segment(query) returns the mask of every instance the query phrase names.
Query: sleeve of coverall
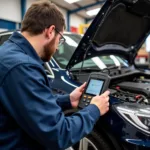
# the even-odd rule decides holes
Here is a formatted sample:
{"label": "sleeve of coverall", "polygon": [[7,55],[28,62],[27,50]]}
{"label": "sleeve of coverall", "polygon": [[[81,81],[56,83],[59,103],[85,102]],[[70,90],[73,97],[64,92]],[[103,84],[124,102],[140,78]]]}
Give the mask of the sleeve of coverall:
{"label": "sleeve of coverall", "polygon": [[[28,64],[22,64],[11,70],[6,77],[3,84],[4,104],[7,108],[7,110],[17,122],[21,128],[23,128],[28,135],[46,147],[55,150],[64,149],[76,143],[82,138],[91,132],[96,122],[100,116],[100,113],[96,105],[91,104],[85,108],[75,113],[71,116],[65,117],[60,106],[56,103],[56,97],[52,94],[50,89],[46,86],[45,82],[45,78],[43,77],[43,73],[41,69],[38,65]],[[14,86],[11,88],[13,86],[9,86],[10,84]]]}

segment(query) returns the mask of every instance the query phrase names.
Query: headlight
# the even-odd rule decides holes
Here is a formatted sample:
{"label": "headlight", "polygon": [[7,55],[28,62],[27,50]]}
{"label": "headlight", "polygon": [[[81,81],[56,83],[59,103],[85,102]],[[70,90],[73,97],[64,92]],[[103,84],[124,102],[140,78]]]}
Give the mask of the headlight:
{"label": "headlight", "polygon": [[150,134],[150,106],[146,105],[129,103],[122,103],[124,104],[120,104],[114,105],[115,110],[125,119],[133,125],[143,131]]}

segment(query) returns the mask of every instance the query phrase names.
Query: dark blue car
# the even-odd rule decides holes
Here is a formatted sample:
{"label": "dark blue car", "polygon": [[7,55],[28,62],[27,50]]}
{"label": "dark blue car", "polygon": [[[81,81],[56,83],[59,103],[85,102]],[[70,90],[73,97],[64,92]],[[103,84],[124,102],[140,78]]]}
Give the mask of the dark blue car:
{"label": "dark blue car", "polygon": [[[62,94],[69,93],[84,82],[88,80],[89,75],[92,73],[100,73],[109,75],[110,79],[109,88],[111,92],[110,99],[110,111],[105,115],[99,119],[91,134],[84,138],[78,143],[72,147],[68,148],[68,150],[146,150],[150,149],[150,71],[142,71],[136,68],[134,64],[134,60],[139,49],[149,34],[150,30],[150,0],[107,0],[83,37],[79,35],[69,33],[65,33],[66,43],[60,47],[53,57],[50,62],[45,63],[45,70],[50,81],[53,92]],[[0,46],[11,34],[11,32],[0,33]],[[73,109],[63,112],[67,115],[70,115],[78,109]]]}

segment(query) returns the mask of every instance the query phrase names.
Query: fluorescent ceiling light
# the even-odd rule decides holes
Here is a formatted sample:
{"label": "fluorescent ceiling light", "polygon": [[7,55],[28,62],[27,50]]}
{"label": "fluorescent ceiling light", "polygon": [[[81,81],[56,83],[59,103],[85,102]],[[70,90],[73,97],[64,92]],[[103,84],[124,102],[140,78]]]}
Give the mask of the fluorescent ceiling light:
{"label": "fluorescent ceiling light", "polygon": [[81,0],[63,0],[69,3],[70,4],[80,1]]}
{"label": "fluorescent ceiling light", "polygon": [[95,8],[97,9],[90,10],[86,12],[88,14],[86,15],[92,16],[97,15],[98,11],[99,13],[100,8]]}

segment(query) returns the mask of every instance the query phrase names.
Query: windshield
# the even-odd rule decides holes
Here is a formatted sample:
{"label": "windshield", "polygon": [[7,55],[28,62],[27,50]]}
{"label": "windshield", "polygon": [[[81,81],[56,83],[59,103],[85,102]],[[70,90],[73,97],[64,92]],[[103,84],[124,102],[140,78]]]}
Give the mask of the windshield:
{"label": "windshield", "polygon": [[[65,69],[67,65],[79,43],[82,37],[81,35],[73,34],[65,34],[64,36],[66,40],[66,42],[62,45],[60,46],[58,51],[54,54],[54,58],[61,68]],[[122,66],[128,67],[129,65],[127,61],[119,56],[113,55],[103,55],[99,56],[93,57],[84,61],[83,65],[83,69],[102,69],[113,66]],[[72,69],[80,69],[82,65],[82,62],[80,62],[73,66]]]}
{"label": "windshield", "polygon": [[64,34],[64,38],[66,39],[65,43],[59,47],[58,51],[56,51],[56,52],[53,57],[54,57],[57,62],[61,68],[65,69],[65,68],[67,65],[71,57],[78,45],[82,37],[81,35],[75,34]]}

